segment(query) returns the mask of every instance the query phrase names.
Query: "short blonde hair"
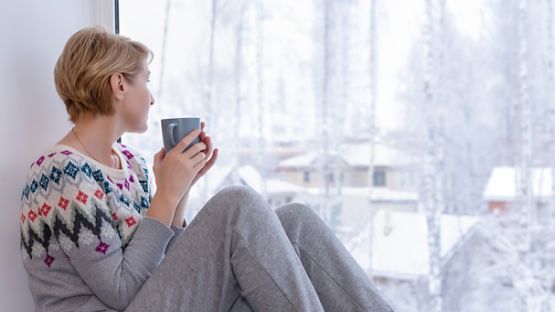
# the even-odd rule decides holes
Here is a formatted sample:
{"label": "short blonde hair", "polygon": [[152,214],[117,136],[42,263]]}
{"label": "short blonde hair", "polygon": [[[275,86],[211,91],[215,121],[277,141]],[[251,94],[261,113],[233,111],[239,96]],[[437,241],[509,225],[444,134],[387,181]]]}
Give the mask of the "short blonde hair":
{"label": "short blonde hair", "polygon": [[143,44],[120,35],[115,35],[110,33],[101,26],[81,29],[70,37],[57,61],[54,71],[54,77],[57,92],[65,104],[70,120],[74,123],[82,114],[103,115],[112,116],[115,112],[112,102],[112,91],[110,83],[110,76],[116,73],[122,73],[125,78],[132,80],[142,68],[142,62],[145,58],[149,63],[153,56],[153,52]]}

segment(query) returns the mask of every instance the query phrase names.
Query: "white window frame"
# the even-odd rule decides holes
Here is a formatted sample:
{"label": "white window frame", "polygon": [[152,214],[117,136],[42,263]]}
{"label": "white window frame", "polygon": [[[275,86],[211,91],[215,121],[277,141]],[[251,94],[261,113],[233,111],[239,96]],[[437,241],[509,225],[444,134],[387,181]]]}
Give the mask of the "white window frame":
{"label": "white window frame", "polygon": [[90,19],[93,25],[99,25],[104,27],[110,30],[115,33],[115,0],[90,0]]}

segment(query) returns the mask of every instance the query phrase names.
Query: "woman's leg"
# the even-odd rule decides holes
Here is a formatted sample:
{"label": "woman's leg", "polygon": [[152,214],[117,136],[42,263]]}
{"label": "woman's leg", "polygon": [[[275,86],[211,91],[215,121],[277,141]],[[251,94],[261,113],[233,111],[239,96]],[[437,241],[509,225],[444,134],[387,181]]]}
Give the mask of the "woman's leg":
{"label": "woman's leg", "polygon": [[160,265],[143,286],[126,310],[130,312],[139,311],[228,311],[242,295],[254,311],[323,311],[320,301],[276,214],[262,197],[250,188],[233,186],[223,190],[210,199],[173,245]]}
{"label": "woman's leg", "polygon": [[244,297],[240,296],[239,296],[230,309],[229,312],[250,312],[254,311],[252,309]]}
{"label": "woman's leg", "polygon": [[392,311],[391,307],[383,299],[364,271],[356,262],[351,255],[320,218],[308,207],[299,203],[290,203],[275,210],[288,236],[303,264],[317,292],[325,311]]}

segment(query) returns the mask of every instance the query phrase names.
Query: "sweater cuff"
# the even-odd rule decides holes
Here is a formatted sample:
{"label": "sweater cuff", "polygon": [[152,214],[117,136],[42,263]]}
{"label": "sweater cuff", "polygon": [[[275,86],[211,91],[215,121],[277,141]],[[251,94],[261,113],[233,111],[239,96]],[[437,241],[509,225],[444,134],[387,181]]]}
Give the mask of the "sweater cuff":
{"label": "sweater cuff", "polygon": [[171,230],[173,231],[174,235],[172,238],[175,238],[181,234],[185,229],[186,228],[171,226]]}
{"label": "sweater cuff", "polygon": [[179,229],[183,230],[187,225],[186,219],[184,219],[182,225],[180,226],[173,226],[172,224],[171,228],[173,229],[176,228],[174,229]]}
{"label": "sweater cuff", "polygon": [[[171,228],[174,234],[172,238],[170,239],[166,248],[165,253],[166,253],[170,250],[177,239],[181,236],[185,229],[184,227],[176,227],[172,225]],[[185,225],[186,225],[185,221],[184,224]]]}
{"label": "sweater cuff", "polygon": [[135,238],[138,236],[148,236],[149,240],[153,240],[157,243],[156,245],[165,247],[173,236],[175,231],[173,231],[165,225],[153,218],[147,217],[143,217],[135,234]]}

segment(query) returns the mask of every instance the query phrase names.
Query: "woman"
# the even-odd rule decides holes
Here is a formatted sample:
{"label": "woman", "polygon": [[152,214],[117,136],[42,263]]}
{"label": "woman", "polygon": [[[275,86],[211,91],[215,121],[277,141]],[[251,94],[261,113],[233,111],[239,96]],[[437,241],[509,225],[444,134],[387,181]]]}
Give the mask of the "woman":
{"label": "woman", "polygon": [[[192,132],[167,153],[162,149],[154,155],[153,168],[157,191],[153,194],[153,181],[145,161],[134,149],[115,141],[125,132],[143,133],[147,128],[148,111],[155,101],[148,89],[150,50],[142,44],[95,27],[80,30],[69,39],[59,58],[54,71],[56,87],[75,126],[61,140],[48,149],[31,165],[22,196],[21,232],[22,259],[29,278],[30,288],[39,311],[356,311],[391,311],[363,271],[319,218],[308,208],[300,204],[288,204],[273,211],[261,196],[249,188],[237,186],[224,189],[209,200],[190,225],[185,224],[184,217],[189,191],[214,164],[219,153],[203,129]],[[202,141],[183,152],[197,135]]]}

